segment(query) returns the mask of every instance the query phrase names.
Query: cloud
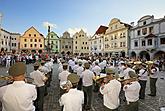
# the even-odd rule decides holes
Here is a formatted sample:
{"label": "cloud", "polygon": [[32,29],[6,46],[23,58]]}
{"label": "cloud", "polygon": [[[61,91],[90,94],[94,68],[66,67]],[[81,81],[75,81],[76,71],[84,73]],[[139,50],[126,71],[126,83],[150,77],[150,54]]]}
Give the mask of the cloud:
{"label": "cloud", "polygon": [[85,32],[87,32],[87,29],[82,27],[83,28],[69,28],[68,31],[71,35],[74,35],[75,33],[80,31],[81,29]]}
{"label": "cloud", "polygon": [[57,28],[57,25],[55,24],[53,24],[49,22],[43,22],[43,26],[46,28],[48,28],[49,25],[51,28]]}

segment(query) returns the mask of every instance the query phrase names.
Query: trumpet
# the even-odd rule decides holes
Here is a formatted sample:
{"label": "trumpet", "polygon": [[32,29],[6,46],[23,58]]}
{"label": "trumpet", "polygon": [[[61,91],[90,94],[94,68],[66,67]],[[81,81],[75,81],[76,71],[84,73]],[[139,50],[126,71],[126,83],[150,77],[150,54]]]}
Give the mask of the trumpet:
{"label": "trumpet", "polygon": [[[0,80],[1,80],[7,81],[7,83],[12,83],[13,81],[13,77],[11,76],[0,76]],[[32,84],[34,80],[33,78],[26,76],[24,81],[27,83],[28,83]]]}

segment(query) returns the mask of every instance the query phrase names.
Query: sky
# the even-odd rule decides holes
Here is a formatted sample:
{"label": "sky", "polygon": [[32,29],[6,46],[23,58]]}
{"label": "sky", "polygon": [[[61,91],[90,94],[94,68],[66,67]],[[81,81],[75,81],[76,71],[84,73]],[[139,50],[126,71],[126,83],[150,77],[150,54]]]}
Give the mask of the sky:
{"label": "sky", "polygon": [[0,0],[0,12],[3,16],[2,15],[1,25],[4,29],[10,32],[16,32],[22,34],[29,28],[33,25],[41,34],[47,35],[47,29],[46,25],[48,24],[52,26],[51,31],[56,32],[60,37],[65,31],[69,31],[72,35],[77,31],[79,31],[82,27],[88,35],[93,35],[101,24],[102,25],[108,26],[111,19],[116,18],[120,19],[121,21],[129,24],[132,22],[138,23],[137,22],[142,16],[149,15],[154,15],[155,18],[163,18],[165,15],[165,0]]}

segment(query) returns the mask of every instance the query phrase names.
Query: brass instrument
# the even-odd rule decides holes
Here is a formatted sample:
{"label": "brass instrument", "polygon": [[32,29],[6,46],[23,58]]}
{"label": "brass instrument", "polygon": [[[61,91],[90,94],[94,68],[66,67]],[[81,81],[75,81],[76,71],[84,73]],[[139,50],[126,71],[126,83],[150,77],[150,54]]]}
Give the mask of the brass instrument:
{"label": "brass instrument", "polygon": [[[8,81],[7,82],[7,84],[9,84],[13,82],[13,77],[11,76],[0,76],[0,80]],[[28,83],[32,84],[34,80],[33,79],[33,78],[26,76],[25,78],[25,82]]]}

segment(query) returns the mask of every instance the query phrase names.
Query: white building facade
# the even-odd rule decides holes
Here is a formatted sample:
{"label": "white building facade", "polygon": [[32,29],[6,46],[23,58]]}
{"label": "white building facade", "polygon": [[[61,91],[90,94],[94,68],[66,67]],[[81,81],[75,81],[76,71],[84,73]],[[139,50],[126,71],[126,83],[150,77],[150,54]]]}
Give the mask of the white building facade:
{"label": "white building facade", "polygon": [[154,16],[147,15],[145,16],[144,16],[138,20],[137,25],[132,27],[130,31],[131,42],[130,46],[131,45],[129,53],[130,57],[138,57],[142,59],[146,59],[148,60],[156,58],[164,58],[165,56],[165,17],[163,18],[158,19],[154,19]]}
{"label": "white building facade", "polygon": [[92,54],[103,54],[104,52],[104,37],[105,33],[108,28],[109,27],[103,26],[101,25],[96,32],[92,37],[90,40],[90,52],[92,52]]}
{"label": "white building facade", "polygon": [[18,33],[12,33],[7,31],[3,29],[1,29],[1,40],[0,47],[1,51],[10,52],[15,51],[19,51],[19,40],[20,34]]}

